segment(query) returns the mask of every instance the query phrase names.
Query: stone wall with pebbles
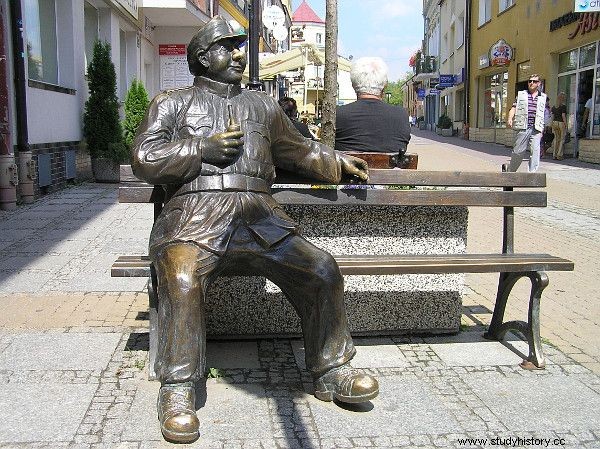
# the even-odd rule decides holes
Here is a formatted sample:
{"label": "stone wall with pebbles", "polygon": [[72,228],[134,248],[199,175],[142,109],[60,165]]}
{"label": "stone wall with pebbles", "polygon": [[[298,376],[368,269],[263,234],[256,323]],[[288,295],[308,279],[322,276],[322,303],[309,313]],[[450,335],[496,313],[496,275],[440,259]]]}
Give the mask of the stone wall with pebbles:
{"label": "stone wall with pebbles", "polygon": [[[286,212],[301,224],[303,235],[316,245],[333,254],[430,254],[463,253],[466,249],[468,211],[466,207],[447,207],[349,206],[286,206]],[[378,276],[345,276],[345,298],[351,330],[356,334],[427,332],[439,333],[457,331],[460,324],[461,303],[464,275],[384,275]],[[219,279],[211,286],[207,303],[209,333],[213,335],[283,335],[300,333],[300,324],[295,311],[275,285],[261,278],[245,277],[228,277]]]}

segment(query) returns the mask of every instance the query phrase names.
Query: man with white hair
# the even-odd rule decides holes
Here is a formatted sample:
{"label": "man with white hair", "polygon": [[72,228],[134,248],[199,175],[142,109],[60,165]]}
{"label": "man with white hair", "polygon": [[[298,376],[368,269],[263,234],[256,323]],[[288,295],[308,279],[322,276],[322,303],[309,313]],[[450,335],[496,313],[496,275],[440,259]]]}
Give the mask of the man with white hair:
{"label": "man with white hair", "polygon": [[389,104],[382,101],[383,96],[388,80],[388,68],[384,61],[377,57],[364,57],[358,59],[353,63],[350,75],[352,84],[357,96],[357,101],[337,108],[335,149],[339,151],[391,153],[398,157],[398,163],[401,162],[411,137],[408,115],[403,107]]}

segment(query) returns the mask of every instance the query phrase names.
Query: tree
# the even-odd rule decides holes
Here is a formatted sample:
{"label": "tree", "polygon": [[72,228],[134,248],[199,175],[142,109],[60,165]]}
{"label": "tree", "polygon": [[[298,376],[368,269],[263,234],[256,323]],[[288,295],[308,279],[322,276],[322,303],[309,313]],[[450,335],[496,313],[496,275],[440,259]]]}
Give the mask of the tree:
{"label": "tree", "polygon": [[139,125],[143,119],[149,104],[148,95],[142,83],[136,79],[134,79],[127,93],[124,106],[125,114],[125,119],[123,123],[124,139],[127,149],[130,150]]}
{"label": "tree", "polygon": [[335,143],[335,130],[337,99],[338,84],[337,79],[338,60],[337,49],[338,22],[337,17],[337,0],[326,0],[326,21],[327,25],[325,33],[325,62],[324,85],[324,99],[322,107],[322,116],[321,141],[328,146],[333,147]]}
{"label": "tree", "polygon": [[83,121],[83,132],[92,158],[107,158],[117,163],[126,162],[130,156],[123,141],[123,135],[119,115],[119,105],[116,90],[116,75],[114,65],[111,60],[111,45],[107,42],[95,41],[92,60],[88,68],[88,84],[90,96],[86,102]]}

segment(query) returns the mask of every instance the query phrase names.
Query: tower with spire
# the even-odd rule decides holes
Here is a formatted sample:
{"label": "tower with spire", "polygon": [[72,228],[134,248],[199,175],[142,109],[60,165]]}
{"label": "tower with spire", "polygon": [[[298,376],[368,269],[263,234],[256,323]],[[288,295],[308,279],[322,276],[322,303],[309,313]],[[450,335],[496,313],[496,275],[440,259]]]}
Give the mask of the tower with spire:
{"label": "tower with spire", "polygon": [[325,42],[325,21],[320,18],[305,0],[303,0],[292,16],[291,41],[291,47],[294,48],[306,43],[313,44],[319,48],[324,50]]}

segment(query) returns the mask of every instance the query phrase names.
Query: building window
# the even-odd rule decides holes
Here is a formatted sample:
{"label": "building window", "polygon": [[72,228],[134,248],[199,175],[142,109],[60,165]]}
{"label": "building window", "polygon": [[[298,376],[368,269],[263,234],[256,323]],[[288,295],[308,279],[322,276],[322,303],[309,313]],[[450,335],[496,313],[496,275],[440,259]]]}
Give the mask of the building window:
{"label": "building window", "polygon": [[580,52],[579,65],[581,68],[590,66],[594,65],[594,61],[596,57],[596,42],[591,44],[587,45],[580,48]]}
{"label": "building window", "polygon": [[463,45],[464,41],[464,15],[462,15],[458,17],[458,24],[456,28],[455,39],[456,39],[455,46],[456,49],[460,48]]}
{"label": "building window", "polygon": [[499,0],[499,12],[502,12],[514,4],[516,2],[513,0]]}
{"label": "building window", "polygon": [[321,44],[322,42],[322,34],[320,33],[316,33],[316,42],[317,44]]}
{"label": "building window", "polygon": [[491,20],[491,0],[479,0],[479,20],[478,25],[480,26]]}
{"label": "building window", "polygon": [[484,93],[484,128],[496,128],[505,127],[506,123],[507,101],[508,79],[508,72],[503,72],[485,78]]}
{"label": "building window", "polygon": [[52,84],[58,84],[58,68],[57,45],[56,18],[56,9],[55,0],[25,0],[24,17],[25,18],[28,74],[28,78]]}
{"label": "building window", "polygon": [[575,49],[569,52],[561,53],[559,56],[559,72],[563,72],[577,69],[578,50]]}
{"label": "building window", "polygon": [[99,35],[99,29],[98,10],[86,2],[84,5],[84,32],[85,46],[84,50],[85,66],[85,70],[87,74],[87,68],[92,61],[94,44]]}

